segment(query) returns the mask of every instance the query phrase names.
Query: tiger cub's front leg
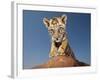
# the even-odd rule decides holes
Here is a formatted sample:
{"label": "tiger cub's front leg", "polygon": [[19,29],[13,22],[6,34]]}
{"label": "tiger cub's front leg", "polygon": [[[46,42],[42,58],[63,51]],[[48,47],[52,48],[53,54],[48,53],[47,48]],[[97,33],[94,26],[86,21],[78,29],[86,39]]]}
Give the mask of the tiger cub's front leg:
{"label": "tiger cub's front leg", "polygon": [[58,50],[57,54],[60,55],[65,55],[65,53],[64,53],[67,46],[67,40],[65,40],[65,42],[64,40]]}
{"label": "tiger cub's front leg", "polygon": [[54,42],[52,42],[51,49],[50,54],[49,52],[49,57],[53,57],[57,55],[57,49],[54,44]]}

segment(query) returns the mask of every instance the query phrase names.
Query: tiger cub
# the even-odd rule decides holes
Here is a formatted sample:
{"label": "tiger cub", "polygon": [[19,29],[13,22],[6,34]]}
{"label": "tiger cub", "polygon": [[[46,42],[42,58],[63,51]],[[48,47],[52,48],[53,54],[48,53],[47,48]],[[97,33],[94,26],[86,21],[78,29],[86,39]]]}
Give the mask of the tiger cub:
{"label": "tiger cub", "polygon": [[52,41],[51,45],[51,49],[49,55],[51,57],[57,56],[60,55],[65,55],[74,57],[73,52],[70,47],[68,43],[68,41],[66,31],[67,17],[66,15],[63,15],[59,17],[54,17],[51,19],[44,18],[43,21],[43,22],[48,30],[48,31],[51,36],[51,43]]}

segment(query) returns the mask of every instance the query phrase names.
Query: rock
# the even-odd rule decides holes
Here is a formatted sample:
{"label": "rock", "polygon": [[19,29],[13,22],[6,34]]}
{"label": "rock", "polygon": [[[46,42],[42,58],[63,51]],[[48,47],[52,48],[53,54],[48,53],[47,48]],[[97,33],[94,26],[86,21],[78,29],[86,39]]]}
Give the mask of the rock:
{"label": "rock", "polygon": [[69,67],[82,66],[89,66],[89,65],[83,62],[81,62],[77,60],[72,58],[73,57],[67,56],[56,56],[54,57],[49,59],[46,63],[39,65],[36,66],[31,69],[42,68],[51,68],[64,67]]}

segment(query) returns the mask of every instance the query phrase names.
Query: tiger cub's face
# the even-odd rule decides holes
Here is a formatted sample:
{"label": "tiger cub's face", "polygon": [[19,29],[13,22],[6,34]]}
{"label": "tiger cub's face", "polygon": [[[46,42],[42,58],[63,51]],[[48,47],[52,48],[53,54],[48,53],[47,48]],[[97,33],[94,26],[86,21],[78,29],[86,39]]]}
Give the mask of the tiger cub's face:
{"label": "tiger cub's face", "polygon": [[62,15],[61,17],[54,17],[51,19],[50,20],[46,18],[43,19],[43,21],[46,27],[47,27],[53,41],[56,42],[62,42],[62,41],[65,37],[66,30],[65,32],[66,25],[66,21],[67,17],[66,15]]}

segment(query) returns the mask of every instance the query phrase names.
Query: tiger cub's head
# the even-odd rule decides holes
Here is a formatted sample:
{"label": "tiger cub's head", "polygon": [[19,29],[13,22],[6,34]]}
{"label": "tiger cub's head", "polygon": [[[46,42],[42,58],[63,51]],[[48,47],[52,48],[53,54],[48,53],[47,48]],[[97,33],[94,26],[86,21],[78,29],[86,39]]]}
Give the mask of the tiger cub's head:
{"label": "tiger cub's head", "polygon": [[54,17],[51,19],[44,18],[43,21],[50,34],[53,41],[56,42],[61,42],[65,39],[66,29],[66,24],[67,16],[65,15],[63,15],[59,17]]}

